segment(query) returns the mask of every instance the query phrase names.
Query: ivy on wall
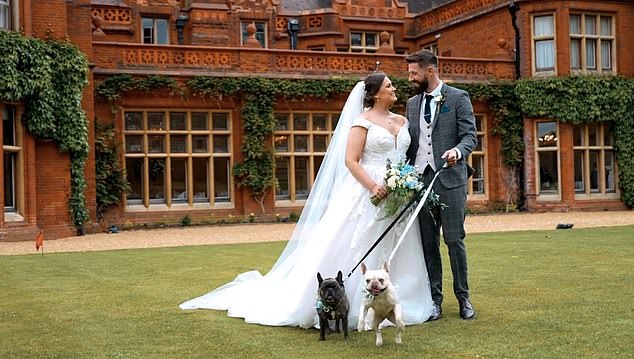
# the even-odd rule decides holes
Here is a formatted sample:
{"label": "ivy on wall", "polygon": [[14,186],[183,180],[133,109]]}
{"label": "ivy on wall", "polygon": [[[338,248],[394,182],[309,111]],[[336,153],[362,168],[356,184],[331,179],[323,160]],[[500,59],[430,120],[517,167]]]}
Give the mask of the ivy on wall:
{"label": "ivy on wall", "polygon": [[84,54],[71,43],[25,37],[19,33],[0,31],[0,99],[13,102],[24,101],[26,109],[22,119],[23,124],[31,135],[37,138],[53,140],[62,152],[70,152],[71,190],[69,201],[69,209],[73,223],[79,229],[89,217],[84,192],[87,186],[84,173],[85,164],[88,154],[88,137],[87,120],[81,105],[83,88],[87,85],[88,61]]}
{"label": "ivy on wall", "polygon": [[[563,122],[580,123],[609,120],[616,122],[616,143],[620,185],[623,189],[625,203],[632,208],[634,204],[634,166],[628,164],[634,163],[634,114],[627,111],[633,104],[634,81],[615,77],[580,76],[567,78],[529,79],[516,82],[498,82],[490,84],[451,84],[467,91],[472,99],[486,102],[494,113],[492,134],[501,137],[503,161],[518,177],[521,171],[524,149],[522,116],[531,117],[549,117]],[[274,130],[273,106],[277,98],[296,100],[305,97],[326,98],[347,94],[358,80],[353,78],[318,80],[299,80],[252,78],[230,78],[196,77],[187,82],[187,91],[180,89],[176,83],[165,80],[134,79],[128,75],[116,75],[98,85],[97,92],[110,100],[117,100],[123,91],[140,88],[139,83],[150,83],[154,86],[171,88],[172,92],[183,94],[187,93],[215,99],[238,94],[244,95],[245,102],[241,111],[241,118],[245,131],[241,148],[246,160],[234,165],[234,173],[240,185],[250,187],[253,196],[263,208],[263,201],[268,189],[276,185],[274,174],[274,153],[265,140]],[[395,111],[404,112],[405,102],[415,94],[407,79],[392,78],[399,99],[395,106]]]}
{"label": "ivy on wall", "polygon": [[96,183],[96,215],[97,219],[101,220],[104,212],[108,207],[120,204],[121,198],[131,190],[130,185],[125,175],[125,171],[121,166],[117,149],[118,147],[115,141],[115,127],[113,123],[103,124],[95,120],[95,161]]}
{"label": "ivy on wall", "polygon": [[535,118],[552,118],[564,123],[579,124],[606,121],[612,121],[615,125],[615,151],[619,167],[619,184],[622,189],[623,202],[630,207],[634,207],[634,113],[632,109],[634,105],[634,80],[618,76],[571,76],[569,77],[556,77],[544,79],[524,79],[517,82],[515,89],[522,111],[526,117]]}

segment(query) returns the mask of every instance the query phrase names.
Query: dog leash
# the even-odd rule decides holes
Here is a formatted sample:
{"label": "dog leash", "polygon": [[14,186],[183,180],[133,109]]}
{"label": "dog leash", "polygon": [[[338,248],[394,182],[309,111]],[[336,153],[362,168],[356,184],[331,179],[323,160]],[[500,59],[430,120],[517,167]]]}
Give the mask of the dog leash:
{"label": "dog leash", "polygon": [[[396,224],[397,224],[405,213],[417,200],[419,196],[413,196],[412,198],[382,233],[369,249],[347,275],[345,279],[348,279],[358,267],[376,247]],[[417,215],[419,213],[431,191],[434,183],[440,172],[448,167],[448,163],[446,161],[443,166],[437,171],[420,200],[418,205],[414,213],[410,218],[407,225],[400,238],[388,261],[389,262],[395,254],[396,250],[404,238],[405,235],[411,226]]]}

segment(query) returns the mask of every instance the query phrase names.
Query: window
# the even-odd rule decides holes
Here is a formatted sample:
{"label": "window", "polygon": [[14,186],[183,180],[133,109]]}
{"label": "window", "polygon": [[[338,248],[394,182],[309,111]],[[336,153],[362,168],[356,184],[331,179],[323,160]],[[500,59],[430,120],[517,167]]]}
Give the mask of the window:
{"label": "window", "polygon": [[127,195],[127,205],[143,205],[147,207],[154,205],[164,205],[171,206],[178,204],[193,206],[200,203],[214,205],[231,202],[231,149],[230,114],[226,112],[192,111],[125,111],[124,116],[124,143],[127,178],[133,190]]}
{"label": "window", "polygon": [[616,194],[616,175],[614,146],[613,123],[593,123],[592,124],[576,125],[573,131],[574,161],[574,170],[575,192],[578,195],[597,195]]}
{"label": "window", "polygon": [[241,39],[241,45],[247,41],[248,37],[247,27],[251,24],[255,24],[256,28],[255,37],[260,43],[263,48],[267,48],[267,39],[266,22],[255,22],[249,21],[251,22],[241,22],[241,30],[242,34]]}
{"label": "window", "polygon": [[11,18],[12,18],[12,14],[10,0],[0,0],[0,29],[12,29]]}
{"label": "window", "polygon": [[[380,46],[379,32],[350,32],[350,45],[349,52],[374,53],[377,51]],[[390,35],[389,44],[393,46],[393,38],[391,33]]]}
{"label": "window", "polygon": [[5,105],[2,109],[3,133],[3,151],[4,171],[3,175],[4,205],[5,221],[22,220],[19,212],[21,201],[21,193],[22,167],[21,158],[22,152],[20,130],[19,122],[17,120],[16,111],[14,107]]}
{"label": "window", "polygon": [[478,142],[476,147],[472,152],[467,161],[473,167],[474,172],[469,181],[468,191],[468,195],[472,196],[475,195],[482,195],[486,194],[485,186],[486,172],[485,160],[486,148],[486,139],[485,135],[486,131],[486,118],[482,115],[475,114],[477,137]]}
{"label": "window", "polygon": [[546,122],[537,122],[536,127],[536,134],[537,138],[536,145],[536,162],[538,170],[537,175],[538,190],[540,195],[555,195],[559,194],[559,177],[558,154],[558,129],[557,122],[551,121]]}
{"label": "window", "polygon": [[277,153],[276,162],[276,171],[275,175],[278,182],[278,187],[276,191],[276,200],[294,202],[307,199],[309,193],[324,157],[329,142],[340,115],[334,113],[318,112],[313,113],[303,112],[294,113],[276,113],[277,126],[273,137],[274,147]]}
{"label": "window", "polygon": [[143,17],[142,20],[142,28],[143,44],[169,44],[169,27],[167,19],[163,18]]}
{"label": "window", "polygon": [[614,72],[614,21],[612,16],[593,15],[585,14],[571,14],[569,23],[570,41],[570,66],[571,70],[587,71],[610,72]]}
{"label": "window", "polygon": [[534,68],[535,72],[555,72],[555,49],[554,26],[554,15],[541,15],[533,17],[533,34]]}
{"label": "window", "polygon": [[421,49],[430,51],[431,52],[435,55],[438,56],[439,52],[438,51],[438,44],[436,43],[431,43],[433,44],[426,45],[421,48]]}

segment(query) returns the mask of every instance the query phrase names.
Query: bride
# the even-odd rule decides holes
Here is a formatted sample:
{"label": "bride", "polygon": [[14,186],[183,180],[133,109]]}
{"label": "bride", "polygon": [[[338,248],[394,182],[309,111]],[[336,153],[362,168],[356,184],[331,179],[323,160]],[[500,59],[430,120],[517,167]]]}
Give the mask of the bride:
{"label": "bride", "polygon": [[[319,172],[299,220],[285,249],[271,270],[264,277],[256,270],[239,274],[235,280],[199,297],[180,304],[181,309],[206,309],[227,310],[229,316],[244,318],[246,322],[275,326],[299,326],[305,328],[316,327],[319,322],[315,308],[317,288],[316,273],[320,272],[323,277],[335,277],[340,269],[345,275],[350,272],[392,220],[381,218],[381,203],[377,208],[369,201],[372,195],[382,198],[388,196],[382,182],[387,159],[402,160],[410,143],[407,118],[388,111],[396,100],[396,90],[389,78],[383,73],[373,73],[353,88],[346,102]],[[418,226],[413,226],[390,262],[390,278],[397,288],[406,324],[422,323],[429,318],[433,306]],[[405,224],[404,218],[363,261],[369,269],[379,268],[388,259]],[[349,326],[355,328],[359,315],[359,309],[364,294],[362,290],[363,278],[358,270],[345,280],[346,292],[350,301]]]}

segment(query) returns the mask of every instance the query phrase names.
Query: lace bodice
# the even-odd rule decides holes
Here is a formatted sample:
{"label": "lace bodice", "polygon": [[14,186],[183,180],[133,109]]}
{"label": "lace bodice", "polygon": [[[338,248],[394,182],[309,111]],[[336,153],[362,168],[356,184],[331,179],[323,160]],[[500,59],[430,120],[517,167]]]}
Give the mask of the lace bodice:
{"label": "lace bodice", "polygon": [[395,136],[382,126],[376,125],[365,119],[361,118],[357,118],[351,126],[360,126],[367,129],[365,145],[360,163],[371,174],[379,172],[382,175],[385,168],[387,158],[397,161],[405,157],[408,146],[409,147],[411,140],[408,129],[408,121],[403,125],[396,136]]}

